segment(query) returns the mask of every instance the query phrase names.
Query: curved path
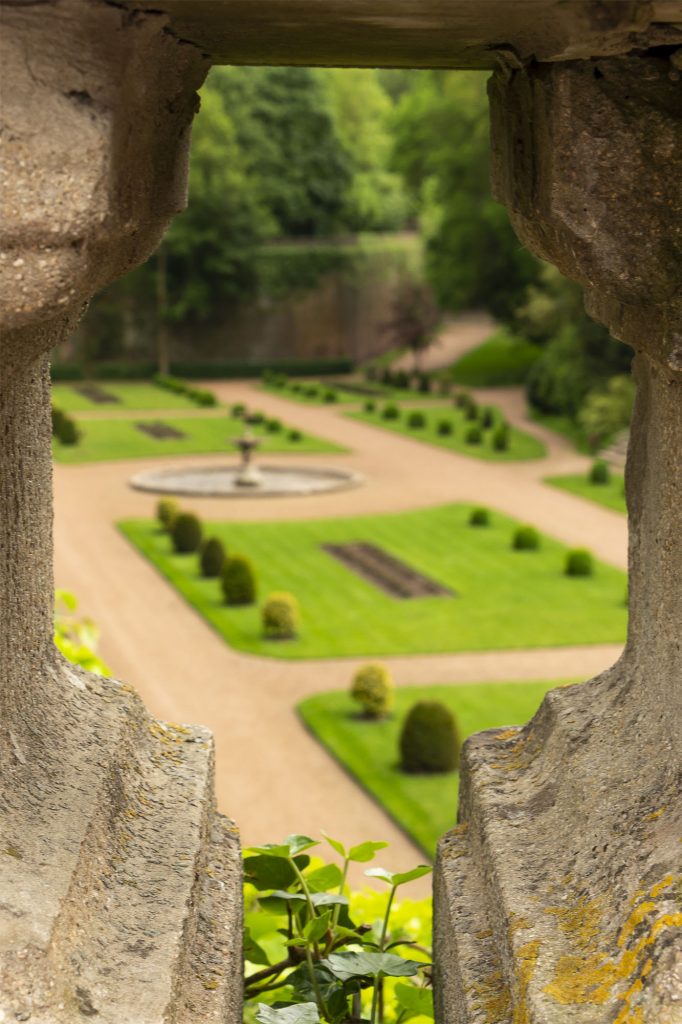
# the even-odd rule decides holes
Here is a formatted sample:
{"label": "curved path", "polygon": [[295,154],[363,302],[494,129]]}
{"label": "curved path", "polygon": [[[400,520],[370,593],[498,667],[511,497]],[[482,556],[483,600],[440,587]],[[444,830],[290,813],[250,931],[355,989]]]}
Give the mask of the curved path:
{"label": "curved path", "polygon": [[[349,842],[384,837],[392,843],[382,862],[404,870],[421,855],[374,802],[351,781],[304,730],[294,712],[295,703],[310,693],[347,687],[357,659],[291,662],[246,655],[231,649],[118,533],[113,524],[121,517],[153,515],[155,497],[129,489],[127,481],[134,472],[160,465],[158,459],[55,467],[55,564],[57,584],[78,594],[82,612],[94,618],[102,628],[102,654],[119,677],[135,685],[153,714],[170,721],[201,722],[211,727],[216,738],[218,803],[240,824],[245,844],[273,840],[294,830],[316,834],[321,827]],[[599,558],[623,569],[626,565],[627,530],[623,516],[542,484],[543,475],[584,470],[588,460],[576,454],[562,437],[526,422],[521,392],[479,392],[482,401],[500,404],[510,420],[546,441],[547,459],[503,465],[468,458],[343,417],[342,408],[305,406],[256,389],[250,383],[210,383],[224,402],[241,401],[353,450],[349,454],[277,456],[278,461],[347,465],[367,476],[360,489],[300,499],[187,499],[182,503],[210,519],[285,519],[394,511],[472,499],[523,519],[573,545],[588,544]],[[615,661],[620,648],[611,646],[388,658],[398,684],[589,677]],[[171,457],[174,466],[224,463],[224,456]]]}

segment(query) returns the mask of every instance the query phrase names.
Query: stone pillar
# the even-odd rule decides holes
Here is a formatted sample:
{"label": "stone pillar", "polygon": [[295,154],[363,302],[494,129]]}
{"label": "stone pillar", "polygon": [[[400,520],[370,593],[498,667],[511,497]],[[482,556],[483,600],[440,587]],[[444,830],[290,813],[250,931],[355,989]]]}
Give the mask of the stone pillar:
{"label": "stone pillar", "polygon": [[195,47],[173,37],[164,15],[128,12],[103,0],[62,0],[58,3],[7,3],[3,9],[2,199],[0,407],[0,1019],[62,1024],[94,1016],[104,1024],[179,1024],[241,1021],[241,920],[239,846],[234,826],[215,812],[212,739],[206,730],[160,723],[150,718],[131,687],[77,670],[58,655],[52,643],[52,580],[49,349],[71,330],[92,293],[149,256],[173,214],[184,207],[189,128],[208,63]]}
{"label": "stone pillar", "polygon": [[492,1021],[537,1024],[671,1024],[682,1020],[682,846],[682,231],[682,95],[680,51],[662,50],[649,55],[533,66],[491,79],[494,188],[526,246],[584,285],[587,309],[634,349],[638,391],[626,474],[630,529],[630,622],[626,652],[613,668],[586,684],[553,690],[528,726],[483,732],[465,744],[458,826],[441,841],[436,876],[436,950],[440,1024]]}

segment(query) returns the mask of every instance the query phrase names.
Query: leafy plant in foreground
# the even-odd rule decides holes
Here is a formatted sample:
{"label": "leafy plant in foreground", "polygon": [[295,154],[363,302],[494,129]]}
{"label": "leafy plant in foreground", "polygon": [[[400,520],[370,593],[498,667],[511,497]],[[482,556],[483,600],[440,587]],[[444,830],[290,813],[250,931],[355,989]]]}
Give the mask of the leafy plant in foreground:
{"label": "leafy plant in foreground", "polygon": [[311,858],[309,851],[320,844],[306,836],[292,835],[280,843],[254,847],[246,851],[244,866],[247,889],[246,931],[244,944],[246,965],[245,994],[247,1002],[245,1019],[271,1024],[401,1024],[417,1014],[433,1018],[429,971],[430,951],[414,942],[405,929],[396,924],[395,897],[399,887],[432,871],[424,864],[408,872],[395,874],[378,867],[365,872],[369,876],[383,881],[388,887],[380,919],[371,923],[361,919],[349,897],[346,883],[350,863],[368,864],[387,843],[365,842],[347,849],[335,839],[324,837],[341,861],[341,865]]}
{"label": "leafy plant in foreground", "polygon": [[90,619],[80,617],[75,614],[78,606],[77,598],[67,590],[57,589],[55,595],[54,642],[59,651],[72,663],[98,675],[109,676],[109,669],[96,653],[99,636],[99,629]]}

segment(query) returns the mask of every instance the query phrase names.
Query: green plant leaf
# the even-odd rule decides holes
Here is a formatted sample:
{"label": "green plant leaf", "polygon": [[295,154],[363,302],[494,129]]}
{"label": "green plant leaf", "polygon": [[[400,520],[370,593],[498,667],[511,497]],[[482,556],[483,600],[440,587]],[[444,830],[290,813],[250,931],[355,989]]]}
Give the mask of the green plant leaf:
{"label": "green plant leaf", "polygon": [[282,858],[287,859],[296,857],[296,855],[315,846],[319,845],[317,841],[303,835],[289,835],[281,844],[266,844],[262,846],[255,846],[248,849],[247,853],[252,854],[259,854],[277,858]]}
{"label": "green plant leaf", "polygon": [[345,846],[339,841],[332,838],[323,831],[322,830],[322,835],[327,842],[341,857],[345,859],[346,853]]}
{"label": "green plant leaf", "polygon": [[397,983],[394,990],[395,997],[402,1010],[407,1011],[409,1015],[404,1020],[412,1016],[421,1015],[433,1018],[434,1011],[433,1006],[433,994],[431,989],[421,988],[411,984]]}
{"label": "green plant leaf", "polygon": [[420,865],[410,871],[402,873],[394,873],[380,867],[369,869],[364,873],[369,877],[377,877],[393,887],[397,887],[424,876],[432,872],[432,866]]}
{"label": "green plant leaf", "polygon": [[305,1003],[277,1008],[260,1003],[255,1019],[261,1024],[320,1024],[319,1014],[315,1003]]}
{"label": "green plant leaf", "polygon": [[315,907],[331,905],[349,906],[349,900],[344,896],[339,894],[327,893],[317,893],[313,892],[311,895],[311,901]]}
{"label": "green plant leaf", "polygon": [[270,961],[266,953],[253,937],[249,929],[247,927],[244,932],[243,949],[244,959],[251,963],[264,966],[269,966]]}
{"label": "green plant leaf", "polygon": [[327,931],[331,918],[331,911],[325,911],[317,917],[312,919],[307,922],[303,930],[303,936],[308,943],[315,943],[320,941]]}
{"label": "green plant leaf", "polygon": [[291,865],[284,859],[269,855],[260,854],[253,856],[247,856],[244,861],[244,870],[245,880],[253,885],[259,890],[284,889],[291,885],[296,877],[295,873]]}
{"label": "green plant leaf", "polygon": [[334,976],[344,981],[358,977],[407,977],[416,975],[419,969],[424,967],[424,964],[387,953],[362,951],[362,952],[331,953],[322,963]]}
{"label": "green plant leaf", "polygon": [[385,848],[389,845],[387,842],[378,842],[368,841],[350,848],[348,852],[348,859],[353,862],[360,863],[366,863],[372,860],[378,851]]}
{"label": "green plant leaf", "polygon": [[301,893],[294,893],[287,890],[282,890],[278,889],[269,894],[269,896],[263,899],[276,898],[288,901],[296,901],[307,902],[306,896]]}
{"label": "green plant leaf", "polygon": [[309,889],[318,892],[326,891],[333,888],[338,888],[341,884],[343,876],[341,871],[336,864],[326,864],[321,867],[313,870],[306,874],[306,883]]}

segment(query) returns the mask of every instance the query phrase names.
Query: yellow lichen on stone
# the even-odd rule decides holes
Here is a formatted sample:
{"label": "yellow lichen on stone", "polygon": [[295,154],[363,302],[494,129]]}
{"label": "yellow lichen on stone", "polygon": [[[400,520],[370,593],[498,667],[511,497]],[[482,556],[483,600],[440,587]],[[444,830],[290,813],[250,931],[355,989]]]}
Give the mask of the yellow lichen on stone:
{"label": "yellow lichen on stone", "polygon": [[528,989],[536,967],[540,946],[540,940],[532,940],[519,948],[516,952],[516,962],[517,998],[515,999],[512,1020],[512,1024],[529,1024],[530,1020],[527,999]]}
{"label": "yellow lichen on stone", "polygon": [[501,971],[496,971],[479,981],[472,987],[476,998],[474,1005],[476,1010],[480,1010],[485,1013],[485,1024],[504,1024],[508,1019],[508,1014],[511,1000],[509,990]]}
{"label": "yellow lichen on stone", "polygon": [[648,815],[643,819],[646,821],[653,821],[660,817],[664,813],[667,808],[664,806]]}
{"label": "yellow lichen on stone", "polygon": [[[651,969],[651,959],[645,954],[663,930],[673,927],[682,927],[682,914],[664,914],[650,923],[648,929],[630,948],[626,948],[636,931],[657,909],[656,899],[675,883],[674,876],[668,875],[647,892],[641,888],[629,902],[635,906],[618,933],[617,945],[621,952],[614,958],[609,949],[603,948],[604,938],[600,943],[602,910],[600,900],[588,901],[583,897],[568,907],[548,908],[545,912],[556,916],[560,928],[570,939],[579,952],[575,955],[566,955],[558,959],[552,981],[544,988],[545,992],[562,1005],[575,1004],[603,1005],[611,998],[623,999],[626,1003],[614,1024],[634,1024],[637,1020],[636,1011],[630,1004],[642,989],[644,979]],[[621,984],[628,984],[628,988],[619,994],[613,990]]]}
{"label": "yellow lichen on stone", "polygon": [[503,741],[511,738],[517,735],[521,727],[511,727],[498,733],[497,733],[495,738],[500,741]]}

